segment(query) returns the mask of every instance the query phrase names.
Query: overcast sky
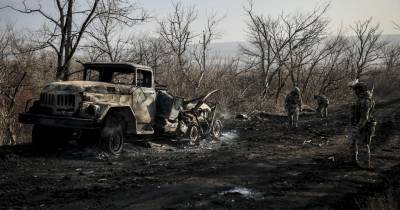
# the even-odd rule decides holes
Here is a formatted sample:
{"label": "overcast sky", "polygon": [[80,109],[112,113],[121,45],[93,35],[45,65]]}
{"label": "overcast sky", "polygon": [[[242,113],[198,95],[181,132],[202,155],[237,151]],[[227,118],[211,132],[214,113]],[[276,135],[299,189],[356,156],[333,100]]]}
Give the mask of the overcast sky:
{"label": "overcast sky", "polygon": [[[330,28],[333,32],[342,26],[346,27],[358,20],[366,19],[372,17],[375,22],[380,24],[384,34],[400,34],[394,27],[393,21],[400,24],[400,0],[332,0],[330,8],[326,16],[331,20]],[[247,5],[247,0],[183,0],[184,4],[195,6],[198,10],[198,19],[193,26],[193,29],[200,33],[208,13],[215,12],[225,18],[220,25],[219,30],[222,34],[218,42],[243,41],[246,39],[245,30],[246,26],[244,21],[246,20],[243,9],[243,6]],[[327,1],[319,0],[255,0],[255,7],[257,12],[266,15],[276,16],[282,13],[301,12],[305,12],[310,11],[317,6],[322,4]],[[11,23],[15,24],[17,28],[21,29],[28,28],[33,29],[40,26],[43,21],[37,16],[20,14],[7,10],[0,10],[0,24]],[[150,12],[156,18],[161,19],[166,16],[171,9],[171,1],[167,0],[139,0],[140,4]],[[138,33],[143,33],[148,34],[157,32],[157,23],[155,21],[130,29]],[[28,0],[30,5],[35,5],[35,2],[40,1],[46,11],[51,13],[53,2],[52,0]],[[22,0],[0,0],[0,7],[10,4],[22,7]]]}

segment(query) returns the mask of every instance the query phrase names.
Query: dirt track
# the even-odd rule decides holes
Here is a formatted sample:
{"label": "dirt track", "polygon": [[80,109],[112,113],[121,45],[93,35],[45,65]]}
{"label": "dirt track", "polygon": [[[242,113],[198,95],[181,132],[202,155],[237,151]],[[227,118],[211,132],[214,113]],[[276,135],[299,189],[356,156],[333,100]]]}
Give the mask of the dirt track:
{"label": "dirt track", "polygon": [[378,129],[373,157],[373,170],[358,169],[349,164],[348,146],[345,142],[345,130],[348,120],[348,114],[345,108],[339,109],[326,120],[322,120],[312,115],[302,116],[300,128],[296,131],[287,131],[283,116],[263,116],[257,121],[235,121],[227,123],[227,131],[220,142],[204,142],[196,146],[163,140],[153,141],[151,149],[131,142],[126,143],[124,153],[119,157],[109,157],[92,149],[81,149],[73,144],[62,150],[49,154],[40,154],[34,151],[30,145],[20,145],[12,147],[0,147],[0,208],[11,209],[27,208],[60,209],[214,209],[316,209],[357,208],[362,199],[384,191],[392,182],[393,174],[400,172],[400,142],[398,130],[400,121],[400,100],[379,103],[376,112],[380,125]]}

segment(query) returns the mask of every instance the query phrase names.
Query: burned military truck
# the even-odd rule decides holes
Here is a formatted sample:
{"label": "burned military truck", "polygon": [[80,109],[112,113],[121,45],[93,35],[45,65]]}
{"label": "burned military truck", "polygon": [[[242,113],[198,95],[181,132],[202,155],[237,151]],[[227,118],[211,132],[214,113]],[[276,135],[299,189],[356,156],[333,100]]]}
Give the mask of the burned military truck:
{"label": "burned military truck", "polygon": [[27,102],[26,111],[19,114],[19,122],[27,124],[33,124],[32,137],[32,144],[41,149],[47,149],[64,144],[74,138],[77,143],[84,146],[95,145],[112,154],[119,154],[122,150],[124,141],[128,136],[147,135],[171,135],[186,136],[192,141],[197,142],[199,138],[207,136],[220,137],[222,125],[215,117],[216,104],[211,106],[205,103],[206,99],[216,91],[194,100],[186,101],[181,98],[172,96],[165,88],[156,88],[152,68],[145,66],[128,63],[84,63],[83,68],[83,77],[81,81],[71,81],[53,82],[44,87],[38,100]]}

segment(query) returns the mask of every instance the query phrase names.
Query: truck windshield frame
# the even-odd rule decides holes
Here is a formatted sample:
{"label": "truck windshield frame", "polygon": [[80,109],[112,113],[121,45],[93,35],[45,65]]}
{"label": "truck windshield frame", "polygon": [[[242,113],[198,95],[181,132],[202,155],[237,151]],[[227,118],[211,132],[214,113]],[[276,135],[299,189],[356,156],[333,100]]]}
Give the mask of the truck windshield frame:
{"label": "truck windshield frame", "polygon": [[83,80],[88,81],[95,81],[111,83],[115,84],[132,85],[149,88],[153,87],[152,72],[146,70],[138,69],[134,71],[123,71],[104,69],[95,69],[87,68],[84,72],[84,76]]}

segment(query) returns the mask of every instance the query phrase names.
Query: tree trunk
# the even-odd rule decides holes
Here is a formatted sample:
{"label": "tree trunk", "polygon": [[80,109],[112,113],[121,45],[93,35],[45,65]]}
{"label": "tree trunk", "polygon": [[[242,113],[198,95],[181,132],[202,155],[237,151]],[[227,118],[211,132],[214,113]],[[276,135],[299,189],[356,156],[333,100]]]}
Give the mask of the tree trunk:
{"label": "tree trunk", "polygon": [[63,69],[63,80],[68,80],[70,67],[70,63],[72,50],[72,22],[73,8],[74,0],[69,0],[67,13],[66,22],[66,36],[65,49]]}

